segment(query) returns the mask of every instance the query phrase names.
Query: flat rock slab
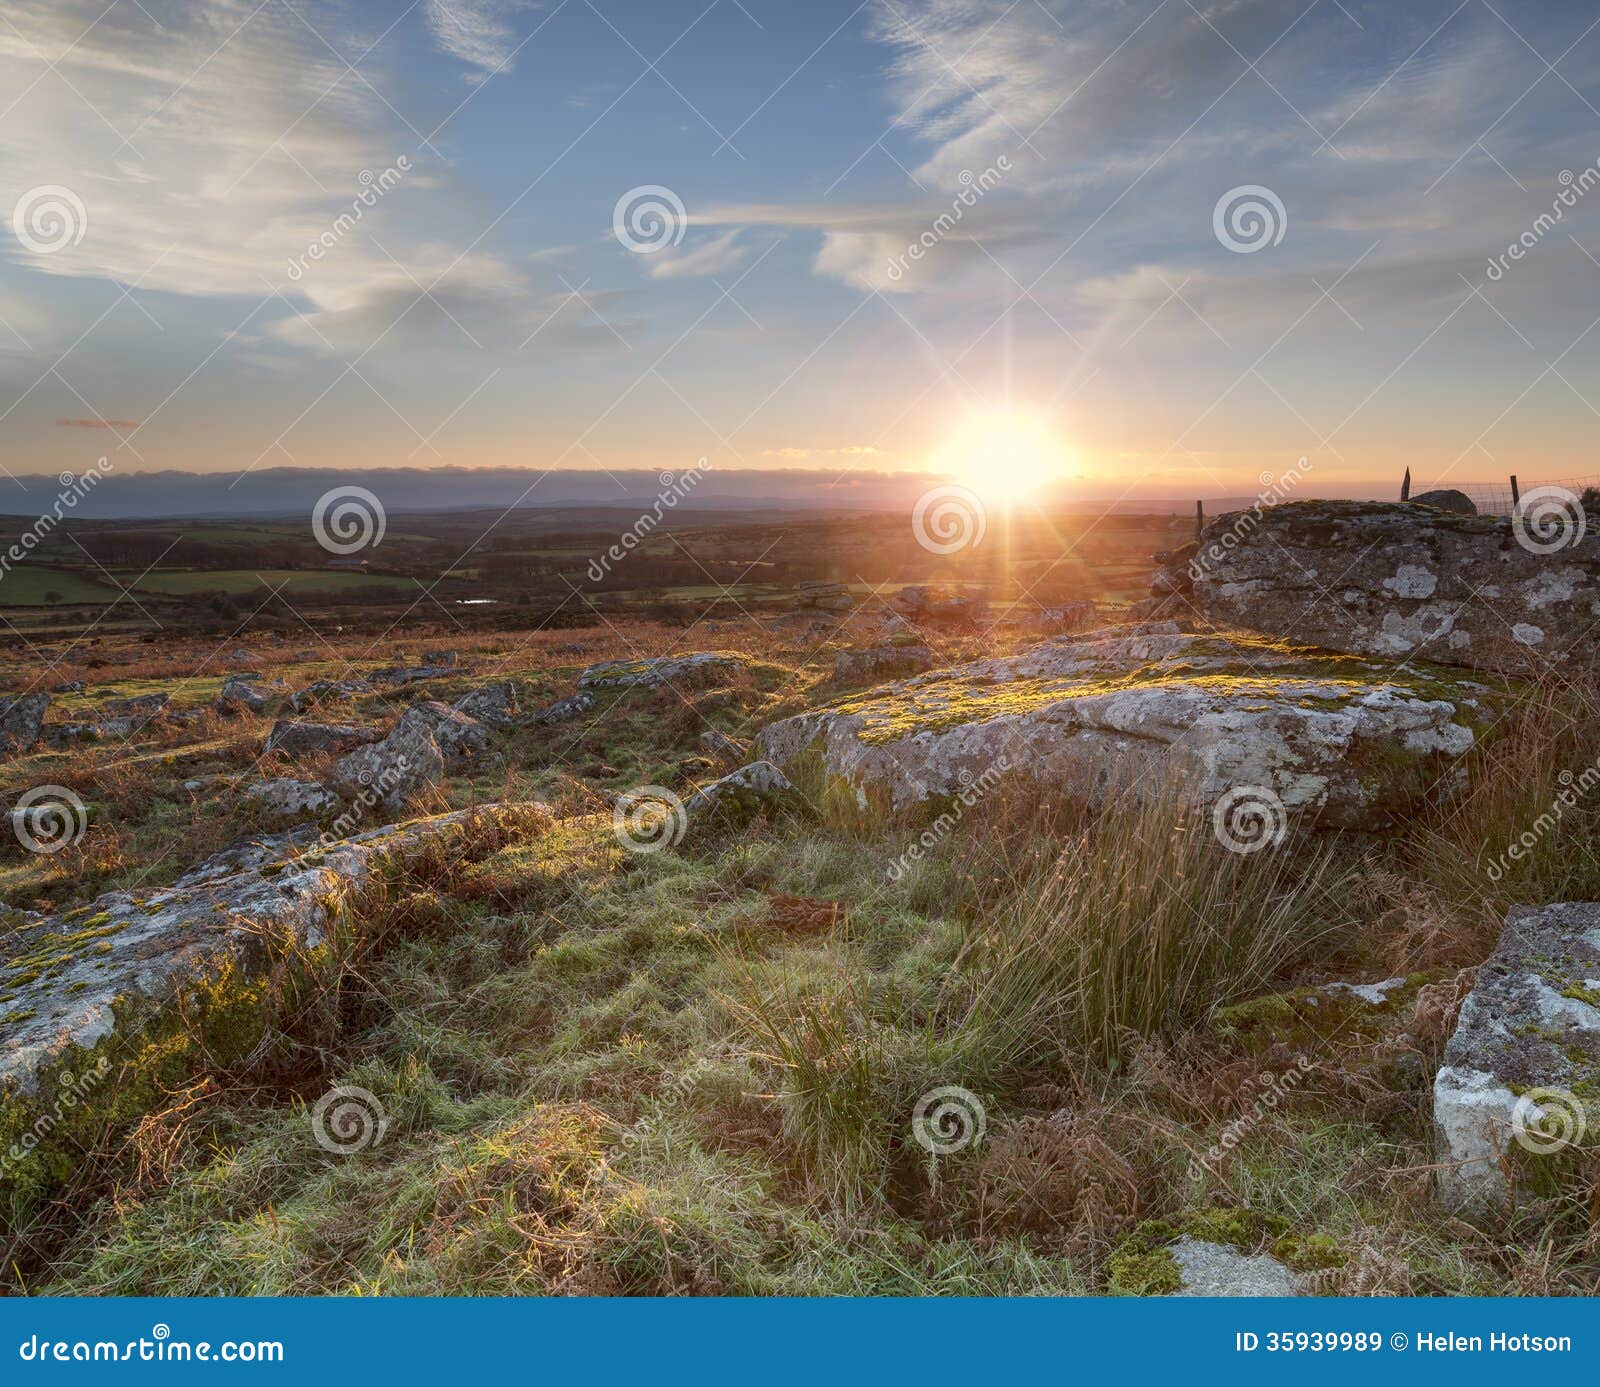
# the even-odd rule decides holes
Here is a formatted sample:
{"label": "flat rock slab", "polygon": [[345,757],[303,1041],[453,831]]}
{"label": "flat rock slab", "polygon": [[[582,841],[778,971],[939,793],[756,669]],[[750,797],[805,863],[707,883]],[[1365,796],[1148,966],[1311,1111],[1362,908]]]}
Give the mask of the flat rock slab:
{"label": "flat rock slab", "polygon": [[[1204,529],[1197,552],[1176,572],[1164,572],[1156,586],[1164,591],[1189,589],[1194,610],[1209,620],[1340,651],[1400,659],[1421,656],[1433,661],[1499,671],[1541,670],[1553,663],[1592,663],[1600,654],[1600,524],[1589,521],[1580,540],[1574,522],[1566,532],[1577,541],[1540,553],[1520,544],[1510,518],[1460,515],[1424,506],[1314,500],[1219,516]],[[1524,529],[1540,544],[1559,542],[1559,529],[1544,540],[1532,519]]]}
{"label": "flat rock slab", "polygon": [[1170,1293],[1177,1296],[1216,1297],[1252,1296],[1292,1297],[1301,1294],[1300,1280],[1292,1270],[1266,1253],[1246,1253],[1232,1246],[1184,1236],[1168,1249],[1183,1282],[1179,1290]]}
{"label": "flat rock slab", "polygon": [[1446,1206],[1470,1212],[1503,1203],[1512,1192],[1506,1171],[1526,1162],[1557,1157],[1563,1147],[1600,1138],[1600,903],[1563,903],[1539,907],[1516,907],[1509,913],[1498,942],[1462,1006],[1456,1029],[1446,1047],[1434,1088],[1434,1121],[1439,1198]]}
{"label": "flat rock slab", "polygon": [[13,920],[5,934],[5,961],[0,970],[0,1095],[8,1103],[39,1091],[43,1075],[72,1051],[90,1051],[114,1035],[136,1053],[137,1035],[181,993],[223,977],[248,978],[262,971],[274,951],[316,949],[353,895],[376,874],[397,867],[434,842],[467,844],[473,835],[544,821],[549,811],[532,804],[466,810],[373,830],[320,846],[304,830],[237,845],[191,871],[174,886],[142,898],[116,891],[69,913]]}
{"label": "flat rock slab", "polygon": [[879,687],[767,726],[758,736],[754,754],[772,762],[805,788],[808,768],[825,774],[821,794],[844,786],[861,812],[912,808],[1012,774],[1026,775],[1071,799],[1097,806],[1115,792],[1166,794],[1176,784],[1197,805],[1214,805],[1228,790],[1263,787],[1281,800],[1285,815],[1311,816],[1338,826],[1366,827],[1408,808],[1422,790],[1470,748],[1493,714],[1491,689],[1452,670],[1414,666],[1406,668],[1256,640],[1184,634],[1167,621],[1059,638],[1016,656],[964,665]]}
{"label": "flat rock slab", "polygon": [[663,684],[690,684],[732,673],[748,664],[746,657],[736,652],[699,652],[678,656],[605,662],[590,666],[582,672],[578,681],[580,689],[650,688]]}

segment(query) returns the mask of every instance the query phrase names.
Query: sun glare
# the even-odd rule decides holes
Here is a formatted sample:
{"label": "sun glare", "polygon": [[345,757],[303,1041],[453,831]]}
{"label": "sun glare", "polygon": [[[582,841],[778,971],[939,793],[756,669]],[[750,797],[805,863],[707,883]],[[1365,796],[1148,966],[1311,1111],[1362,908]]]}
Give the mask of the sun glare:
{"label": "sun glare", "polygon": [[931,461],[933,470],[946,473],[988,500],[1009,503],[1035,498],[1046,488],[1070,477],[1074,470],[1070,453],[1043,419],[1004,410],[968,418],[952,439],[936,451]]}

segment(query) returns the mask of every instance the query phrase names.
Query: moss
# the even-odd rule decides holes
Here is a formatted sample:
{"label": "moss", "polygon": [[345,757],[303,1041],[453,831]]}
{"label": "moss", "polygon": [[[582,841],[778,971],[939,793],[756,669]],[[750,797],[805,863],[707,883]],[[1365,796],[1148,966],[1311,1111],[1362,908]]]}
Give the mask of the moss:
{"label": "moss", "polygon": [[1107,1290],[1108,1294],[1144,1296],[1172,1294],[1181,1288],[1181,1276],[1169,1247],[1183,1237],[1232,1246],[1251,1253],[1270,1240],[1283,1240],[1289,1225],[1284,1217],[1253,1210],[1233,1208],[1208,1208],[1189,1211],[1172,1219],[1142,1221],[1107,1259]]}
{"label": "moss", "polygon": [[1419,989],[1444,977],[1445,970],[1427,970],[1408,975],[1401,986],[1389,990],[1382,1005],[1375,1005],[1350,992],[1305,988],[1264,995],[1217,1009],[1211,1020],[1218,1037],[1252,1054],[1261,1054],[1282,1043],[1294,1051],[1317,1051],[1336,1039],[1342,1047],[1364,1045],[1408,1021]]}
{"label": "moss", "polygon": [[1273,1255],[1295,1272],[1309,1272],[1342,1267],[1348,1259],[1336,1238],[1324,1233],[1286,1234],[1276,1239],[1272,1246]]}

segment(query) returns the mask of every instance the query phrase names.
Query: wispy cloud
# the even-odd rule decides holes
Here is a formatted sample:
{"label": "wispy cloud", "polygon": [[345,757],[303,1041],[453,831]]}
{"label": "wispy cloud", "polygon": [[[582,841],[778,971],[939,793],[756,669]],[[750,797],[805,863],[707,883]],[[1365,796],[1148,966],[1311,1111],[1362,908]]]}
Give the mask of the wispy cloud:
{"label": "wispy cloud", "polygon": [[430,31],[441,48],[475,70],[466,80],[479,82],[511,65],[519,41],[510,20],[512,15],[529,7],[526,0],[426,0],[425,13]]}
{"label": "wispy cloud", "polygon": [[142,421],[125,419],[103,419],[97,418],[59,418],[54,421],[57,427],[92,429],[104,429],[120,431],[132,430],[141,426]]}

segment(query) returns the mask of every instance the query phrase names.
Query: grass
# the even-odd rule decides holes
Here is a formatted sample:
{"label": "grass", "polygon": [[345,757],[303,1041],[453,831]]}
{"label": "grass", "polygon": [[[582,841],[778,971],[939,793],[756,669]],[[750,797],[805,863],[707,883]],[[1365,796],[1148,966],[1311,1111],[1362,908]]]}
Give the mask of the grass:
{"label": "grass", "polygon": [[290,594],[308,592],[334,592],[409,587],[409,580],[355,572],[263,569],[257,570],[154,570],[136,579],[135,590],[174,595],[182,595],[218,591],[233,594],[245,593],[265,588],[282,588]]}
{"label": "grass", "polygon": [[[199,1066],[132,1138],[90,1149],[52,1227],[0,1248],[10,1289],[89,1294],[1100,1294],[1150,1250],[1153,1228],[1249,1226],[1329,1294],[1595,1294],[1600,1286],[1591,1168],[1482,1226],[1446,1217],[1430,1200],[1429,1083],[1460,992],[1455,969],[1481,961],[1505,905],[1524,899],[1600,897],[1595,822],[1587,801],[1563,813],[1516,872],[1491,882],[1484,847],[1522,831],[1600,744],[1585,698],[1563,688],[1532,689],[1458,784],[1436,787],[1432,811],[1383,840],[1332,835],[1241,858],[1169,804],[1117,805],[1090,821],[1031,792],[992,796],[892,880],[907,830],[878,824],[835,828],[803,816],[690,837],[679,849],[633,857],[611,835],[608,794],[645,782],[686,790],[706,774],[697,739],[708,724],[737,736],[827,695],[826,663],[737,673],[716,689],[609,694],[592,720],[501,735],[488,762],[442,787],[437,805],[539,796],[570,816],[555,830],[377,902],[365,933],[379,942],[318,998],[314,1016],[284,1018],[258,1053],[225,1068]],[[182,777],[248,770],[268,721],[243,717],[170,733],[171,748],[203,742],[208,760],[164,769],[162,733],[54,763],[26,757],[7,768],[21,777],[64,765],[97,814],[84,843],[52,858],[0,863],[5,901],[62,905],[114,886],[142,890],[264,821],[225,787],[184,793]],[[476,679],[510,677],[554,700],[591,660],[669,652],[682,633],[637,624],[624,630],[430,637],[419,644],[458,644]],[[1353,1025],[1243,1025],[1335,977],[1365,982],[1399,973],[1439,980]],[[341,1157],[312,1139],[310,1111],[339,1083],[376,1094],[389,1120],[381,1142]],[[913,1129],[919,1099],[948,1085],[967,1089],[986,1111],[984,1138],[934,1155]],[[251,649],[251,661],[292,686],[349,669],[311,642]],[[123,686],[171,677],[181,651],[137,650],[93,677]],[[349,642],[331,652],[350,664],[394,658]],[[1295,1075],[1264,1105],[1262,1075]]]}
{"label": "grass", "polygon": [[0,606],[44,606],[48,604],[47,593],[59,593],[61,603],[108,603],[119,595],[117,590],[73,570],[48,568],[25,564],[10,569],[0,576]]}

